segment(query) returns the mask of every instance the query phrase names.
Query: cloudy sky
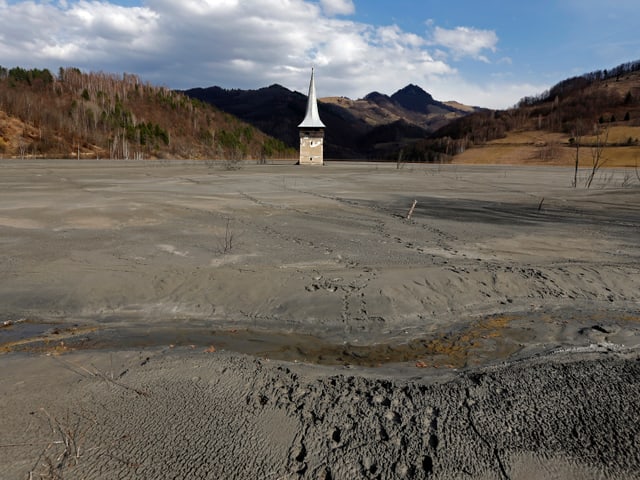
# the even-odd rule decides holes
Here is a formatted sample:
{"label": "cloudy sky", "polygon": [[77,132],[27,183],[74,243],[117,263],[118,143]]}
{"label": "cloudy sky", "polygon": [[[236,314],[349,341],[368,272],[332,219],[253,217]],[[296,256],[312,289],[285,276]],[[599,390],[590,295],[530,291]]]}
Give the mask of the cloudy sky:
{"label": "cloudy sky", "polygon": [[138,74],[144,81],[179,89],[217,85],[227,88],[259,88],[276,83],[306,93],[311,65],[315,66],[318,95],[360,98],[373,91],[390,94],[410,83],[418,84],[440,101],[455,100],[472,105],[496,108],[512,107],[523,96],[537,94],[565,78],[640,58],[640,19],[638,0],[481,0],[73,0],[0,0],[0,65],[5,67],[48,68],[55,72],[61,66],[74,66],[83,70]]}

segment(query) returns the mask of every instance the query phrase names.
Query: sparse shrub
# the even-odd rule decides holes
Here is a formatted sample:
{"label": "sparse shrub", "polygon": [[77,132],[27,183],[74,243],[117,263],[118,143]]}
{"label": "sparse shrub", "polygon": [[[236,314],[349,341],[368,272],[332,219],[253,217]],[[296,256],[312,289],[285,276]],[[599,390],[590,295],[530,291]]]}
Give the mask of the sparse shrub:
{"label": "sparse shrub", "polygon": [[223,162],[223,168],[230,171],[233,170],[238,170],[242,168],[241,162],[243,155],[239,149],[233,149],[227,153],[226,157]]}
{"label": "sparse shrub", "polygon": [[226,218],[226,222],[224,236],[221,237],[218,242],[218,253],[225,254],[231,252],[234,246],[234,234],[231,228],[230,218]]}

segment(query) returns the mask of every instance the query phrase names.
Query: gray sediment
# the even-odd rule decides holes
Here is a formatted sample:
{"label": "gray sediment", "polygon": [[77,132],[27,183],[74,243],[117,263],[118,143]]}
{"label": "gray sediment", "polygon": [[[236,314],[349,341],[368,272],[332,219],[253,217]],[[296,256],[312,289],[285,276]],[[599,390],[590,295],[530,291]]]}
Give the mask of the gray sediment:
{"label": "gray sediment", "polygon": [[[557,478],[637,478],[640,474],[640,439],[637,427],[640,423],[640,364],[636,351],[566,352],[509,364],[438,375],[434,370],[410,377],[372,369],[342,369],[260,360],[247,356],[223,353],[180,352],[148,354],[132,354],[122,363],[122,354],[104,352],[90,361],[70,355],[60,359],[32,358],[30,362],[54,362],[70,373],[70,391],[47,409],[25,412],[22,424],[29,423],[30,436],[13,423],[14,435],[2,434],[3,443],[39,438],[41,445],[64,438],[51,424],[62,425],[74,440],[77,452],[61,441],[45,451],[48,458],[59,459],[67,450],[71,453],[59,470],[67,478],[289,478],[312,479],[387,478],[481,478],[492,479]],[[32,473],[46,473],[46,462],[34,463],[41,448],[24,448],[15,454],[26,455]],[[9,462],[16,477],[22,478],[29,473]],[[38,403],[37,394],[20,407],[28,410]]]}
{"label": "gray sediment", "polygon": [[[520,479],[639,479],[640,317],[640,188],[620,186],[625,172],[614,170],[588,190],[571,188],[572,169],[537,167],[417,165],[398,170],[395,165],[335,164],[311,172],[290,166],[247,166],[239,171],[217,171],[196,163],[2,161],[0,236],[0,478],[162,479],[176,478],[357,479],[361,478]],[[418,200],[411,221],[405,213]]]}

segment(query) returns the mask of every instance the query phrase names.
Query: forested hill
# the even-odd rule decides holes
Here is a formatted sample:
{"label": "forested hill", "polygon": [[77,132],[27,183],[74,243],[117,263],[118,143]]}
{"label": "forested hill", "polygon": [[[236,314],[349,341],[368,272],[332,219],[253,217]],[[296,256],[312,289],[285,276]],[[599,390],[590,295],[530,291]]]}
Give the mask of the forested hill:
{"label": "forested hill", "polygon": [[[403,153],[403,159],[418,161],[450,161],[453,157],[476,147],[482,147],[501,138],[503,144],[516,144],[517,140],[511,140],[514,133],[528,131],[531,142],[543,147],[549,146],[545,136],[553,134],[556,142],[566,146],[575,145],[579,139],[589,142],[594,133],[609,131],[608,142],[617,146],[637,147],[640,143],[640,60],[619,65],[612,69],[595,71],[561,81],[550,89],[537,95],[525,97],[514,107],[506,110],[477,112],[453,121],[431,134],[429,138],[408,147]],[[519,159],[513,157],[513,162],[520,163]]]}
{"label": "forested hill", "polygon": [[84,73],[75,68],[61,68],[56,76],[47,70],[0,67],[0,157],[91,158],[193,158],[258,159],[274,157],[294,157],[295,153],[280,141],[268,136],[246,123],[209,105],[164,87],[153,86],[130,74]]}

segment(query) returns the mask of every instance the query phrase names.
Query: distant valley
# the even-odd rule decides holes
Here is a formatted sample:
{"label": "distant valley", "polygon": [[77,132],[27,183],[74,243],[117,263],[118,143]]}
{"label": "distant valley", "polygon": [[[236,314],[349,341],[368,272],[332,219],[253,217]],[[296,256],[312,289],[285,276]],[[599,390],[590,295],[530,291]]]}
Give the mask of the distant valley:
{"label": "distant valley", "polygon": [[[61,68],[56,75],[47,70],[0,67],[0,158],[41,158],[182,159],[266,162],[270,159],[297,160],[299,139],[297,127],[305,113],[306,95],[275,85],[255,90],[222,89],[218,87],[196,88],[182,92],[151,85],[132,74],[85,73],[75,68]],[[325,159],[390,160],[396,162],[574,165],[589,167],[595,147],[604,143],[606,166],[633,168],[633,179],[640,176],[640,60],[562,80],[547,91],[523,98],[515,107],[504,110],[492,110],[436,100],[419,86],[409,85],[389,96],[375,91],[358,100],[341,97],[321,98],[318,105],[321,118],[327,127],[325,137]]]}

